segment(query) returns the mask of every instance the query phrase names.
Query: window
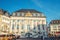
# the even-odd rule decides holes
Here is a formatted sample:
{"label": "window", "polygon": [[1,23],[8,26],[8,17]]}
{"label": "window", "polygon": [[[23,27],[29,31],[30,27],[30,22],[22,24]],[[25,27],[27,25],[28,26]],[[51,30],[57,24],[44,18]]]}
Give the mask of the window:
{"label": "window", "polygon": [[17,14],[13,13],[13,17],[14,16]]}
{"label": "window", "polygon": [[40,20],[36,20],[39,22],[40,22]]}
{"label": "window", "polygon": [[59,28],[58,30],[60,30]]}
{"label": "window", "polygon": [[39,12],[37,15],[38,16],[40,16]]}
{"label": "window", "polygon": [[19,29],[19,25],[17,25],[17,29]]}
{"label": "window", "polygon": [[58,26],[58,30],[60,30],[60,26]]}
{"label": "window", "polygon": [[24,25],[22,25],[22,29],[24,29]]}
{"label": "window", "polygon": [[43,31],[44,29],[44,25],[42,25]]}
{"label": "window", "polygon": [[52,31],[52,33],[53,33],[53,32]]}
{"label": "window", "polygon": [[37,20],[37,24],[40,24],[40,20]]}
{"label": "window", "polygon": [[27,29],[30,30],[30,25],[27,25]]}
{"label": "window", "polygon": [[40,30],[40,25],[38,23],[37,27],[38,25],[38,30]]}
{"label": "window", "polygon": [[16,21],[19,22],[19,20]]}
{"label": "window", "polygon": [[22,13],[21,16],[24,16],[24,13]]}
{"label": "window", "polygon": [[56,28],[56,26],[53,26],[53,28]]}
{"label": "window", "polygon": [[20,13],[17,13],[17,16],[20,16]]}
{"label": "window", "polygon": [[34,26],[34,31],[36,28],[34,24]]}
{"label": "window", "polygon": [[60,26],[57,27],[60,28]]}
{"label": "window", "polygon": [[42,24],[46,23],[45,22],[45,20],[42,20]]}
{"label": "window", "polygon": [[6,16],[8,16],[8,13],[5,13]]}
{"label": "window", "polygon": [[36,20],[32,20],[35,22],[36,22]]}
{"label": "window", "polygon": [[14,25],[13,23],[12,28],[14,31]]}
{"label": "window", "polygon": [[3,19],[4,20],[5,20],[4,16]]}
{"label": "window", "polygon": [[12,21],[15,22],[15,20]]}
{"label": "window", "polygon": [[33,12],[33,16],[36,16],[35,12],[34,14]]}
{"label": "window", "polygon": [[45,36],[45,32],[43,32],[43,36]]}

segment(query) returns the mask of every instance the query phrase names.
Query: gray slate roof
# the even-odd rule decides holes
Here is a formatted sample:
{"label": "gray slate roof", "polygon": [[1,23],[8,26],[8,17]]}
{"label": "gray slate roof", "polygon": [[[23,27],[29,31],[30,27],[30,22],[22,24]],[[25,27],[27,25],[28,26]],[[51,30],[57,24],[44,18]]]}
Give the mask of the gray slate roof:
{"label": "gray slate roof", "polygon": [[60,24],[60,20],[53,20],[49,23],[52,24]]}
{"label": "gray slate roof", "polygon": [[38,11],[33,9],[21,9],[16,11],[17,12],[22,12],[27,13],[29,11],[31,13],[42,13]]}
{"label": "gray slate roof", "polygon": [[[25,14],[29,12],[33,15],[36,14],[37,15],[41,15],[39,16],[31,16],[34,17],[46,17],[43,13],[33,9],[22,9],[15,11],[12,15],[12,16],[16,16],[21,17],[23,13],[24,16],[22,17],[27,17],[24,15],[27,15]],[[18,16],[19,15],[21,16]],[[43,15],[45,16],[42,16]]]}
{"label": "gray slate roof", "polygon": [[2,9],[0,9],[0,14],[7,16],[11,17],[9,16],[18,17],[28,17],[24,15],[26,15],[26,13],[29,13],[27,12],[31,13],[32,16],[27,16],[30,17],[46,17],[43,13],[33,9],[21,9],[16,11],[11,14],[13,15],[11,15],[6,11]]}

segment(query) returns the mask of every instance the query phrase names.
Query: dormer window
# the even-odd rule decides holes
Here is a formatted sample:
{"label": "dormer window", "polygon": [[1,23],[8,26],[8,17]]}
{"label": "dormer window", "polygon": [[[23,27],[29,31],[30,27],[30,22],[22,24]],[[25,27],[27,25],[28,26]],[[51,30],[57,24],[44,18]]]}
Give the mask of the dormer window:
{"label": "dormer window", "polygon": [[37,14],[33,13],[33,16],[37,16]]}
{"label": "dormer window", "polygon": [[8,16],[8,13],[5,13],[6,16]]}
{"label": "dormer window", "polygon": [[44,16],[44,14],[41,15]]}
{"label": "dormer window", "polygon": [[37,14],[37,16],[40,16],[40,14]]}
{"label": "dormer window", "polygon": [[17,16],[20,16],[20,13],[17,13]]}
{"label": "dormer window", "polygon": [[17,14],[13,13],[13,17],[14,16]]}
{"label": "dormer window", "polygon": [[24,13],[21,13],[21,16],[24,16]]}

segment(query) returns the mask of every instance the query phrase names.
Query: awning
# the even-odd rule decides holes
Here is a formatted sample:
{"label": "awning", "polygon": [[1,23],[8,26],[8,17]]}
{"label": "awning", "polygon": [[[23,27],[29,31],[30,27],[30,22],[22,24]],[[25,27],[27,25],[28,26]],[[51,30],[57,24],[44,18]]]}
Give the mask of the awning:
{"label": "awning", "polygon": [[56,34],[60,34],[60,32],[56,32]]}

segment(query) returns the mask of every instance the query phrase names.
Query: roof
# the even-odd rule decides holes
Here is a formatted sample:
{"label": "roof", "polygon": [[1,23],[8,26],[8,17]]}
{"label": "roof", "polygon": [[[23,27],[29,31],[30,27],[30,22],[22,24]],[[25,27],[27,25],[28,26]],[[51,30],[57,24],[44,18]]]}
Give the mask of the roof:
{"label": "roof", "polygon": [[52,24],[60,24],[60,20],[53,20],[49,23]]}
{"label": "roof", "polygon": [[0,14],[7,16],[9,16],[9,13],[6,11],[2,9],[0,9]]}
{"label": "roof", "polygon": [[7,16],[11,17],[9,16],[18,17],[41,17],[46,18],[46,17],[43,13],[38,11],[34,9],[21,9],[16,11],[11,14],[13,15],[11,15],[6,11],[2,9],[0,9],[0,14]]}
{"label": "roof", "polygon": [[[14,16],[15,16],[21,17],[23,13],[23,17],[27,17],[25,16],[28,12],[29,13],[33,16],[28,16],[31,17],[46,17],[43,13],[33,9],[21,9],[16,11],[11,15]],[[33,15],[36,14],[36,16]],[[20,15],[21,16],[19,16],[19,15]]]}
{"label": "roof", "polygon": [[31,13],[42,13],[38,11],[33,9],[21,9],[16,11],[17,12],[22,12],[27,13],[29,11]]}

